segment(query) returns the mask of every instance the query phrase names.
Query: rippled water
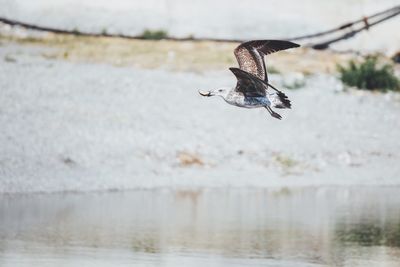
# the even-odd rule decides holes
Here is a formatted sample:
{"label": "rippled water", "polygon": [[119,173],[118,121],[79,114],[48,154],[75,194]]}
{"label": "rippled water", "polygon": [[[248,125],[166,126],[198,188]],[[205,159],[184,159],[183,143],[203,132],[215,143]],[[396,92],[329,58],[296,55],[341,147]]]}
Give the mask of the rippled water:
{"label": "rippled water", "polygon": [[125,192],[80,194],[9,195],[0,196],[0,266],[245,266],[397,266],[400,261],[400,188],[367,188],[291,189],[287,188],[278,190],[245,189],[241,190],[230,189],[174,190],[161,189]]}

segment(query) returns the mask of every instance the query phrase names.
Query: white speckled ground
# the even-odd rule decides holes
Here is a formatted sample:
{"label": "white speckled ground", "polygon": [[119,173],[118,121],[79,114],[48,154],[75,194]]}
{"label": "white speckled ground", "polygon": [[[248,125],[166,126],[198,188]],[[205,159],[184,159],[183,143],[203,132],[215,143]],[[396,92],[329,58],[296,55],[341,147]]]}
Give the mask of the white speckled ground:
{"label": "white speckled ground", "polygon": [[[267,186],[375,184],[386,185],[400,184],[400,103],[398,94],[363,93],[354,91],[336,92],[340,85],[335,77],[319,75],[308,78],[306,88],[287,92],[293,103],[293,110],[282,112],[284,119],[280,121],[271,118],[265,110],[247,110],[227,105],[220,99],[199,97],[197,89],[234,85],[234,78],[229,71],[204,74],[166,72],[162,70],[146,70],[91,64],[72,63],[42,59],[38,50],[14,45],[2,44],[0,50],[0,192],[29,192],[80,191],[160,187],[231,186]],[[202,161],[204,165],[182,165],[179,156],[183,152]]]}

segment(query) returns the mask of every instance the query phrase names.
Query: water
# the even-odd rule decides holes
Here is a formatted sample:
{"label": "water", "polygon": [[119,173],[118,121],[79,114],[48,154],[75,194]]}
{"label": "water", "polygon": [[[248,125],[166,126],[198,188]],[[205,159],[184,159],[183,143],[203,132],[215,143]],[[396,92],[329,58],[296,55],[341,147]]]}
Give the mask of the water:
{"label": "water", "polygon": [[164,189],[101,193],[69,194],[0,195],[0,266],[151,266],[399,266],[400,256],[400,188],[381,187],[343,188],[336,188],[225,189],[171,190]]}

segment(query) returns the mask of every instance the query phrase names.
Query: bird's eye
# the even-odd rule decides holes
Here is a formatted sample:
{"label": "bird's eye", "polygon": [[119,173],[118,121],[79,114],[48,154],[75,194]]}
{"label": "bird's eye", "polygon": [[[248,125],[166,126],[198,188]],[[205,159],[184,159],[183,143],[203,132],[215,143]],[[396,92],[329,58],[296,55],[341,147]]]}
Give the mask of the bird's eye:
{"label": "bird's eye", "polygon": [[219,92],[222,92],[224,90],[220,89],[219,88]]}

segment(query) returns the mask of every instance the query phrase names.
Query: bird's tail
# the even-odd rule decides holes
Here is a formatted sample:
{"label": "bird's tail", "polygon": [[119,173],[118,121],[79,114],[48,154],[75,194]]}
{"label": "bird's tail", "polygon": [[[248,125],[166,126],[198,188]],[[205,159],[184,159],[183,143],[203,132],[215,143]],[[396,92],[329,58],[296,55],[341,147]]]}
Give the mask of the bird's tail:
{"label": "bird's tail", "polygon": [[272,105],[272,107],[283,109],[288,108],[286,109],[290,109],[291,107],[291,102],[285,94],[274,87],[268,83],[268,86],[275,90],[268,90],[267,92],[267,96],[270,101]]}

